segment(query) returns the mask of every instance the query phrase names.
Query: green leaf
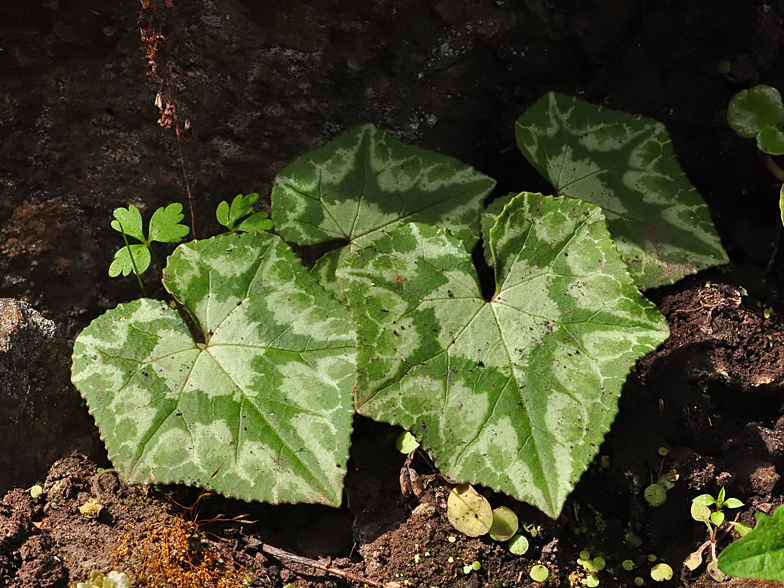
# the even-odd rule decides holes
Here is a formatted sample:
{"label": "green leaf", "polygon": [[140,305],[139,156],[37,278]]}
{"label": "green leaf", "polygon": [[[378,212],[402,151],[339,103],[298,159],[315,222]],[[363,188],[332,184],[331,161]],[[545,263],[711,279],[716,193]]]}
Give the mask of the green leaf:
{"label": "green leaf", "polygon": [[492,525],[489,532],[490,537],[496,541],[506,541],[512,538],[518,530],[519,526],[518,516],[509,507],[501,506],[493,510]]}
{"label": "green leaf", "polygon": [[459,484],[450,491],[447,502],[447,513],[448,519],[455,529],[470,537],[476,537],[486,534],[490,531],[493,521],[493,511],[487,499],[476,491],[470,484]]}
{"label": "green leaf", "polygon": [[770,86],[764,85],[758,85],[746,90],[741,90],[729,102],[727,113],[728,124],[740,137],[751,138],[756,137],[763,128],[770,126],[776,126],[784,120],[784,104],[778,90]]}
{"label": "green leaf", "polygon": [[524,156],[553,184],[556,194],[569,196],[599,205],[604,209],[609,230],[638,287],[645,289],[673,283],[700,270],[728,262],[705,203],[687,179],[676,160],[671,142],[663,125],[655,120],[606,109],[569,97],[551,92],[535,103],[516,123],[517,142]]}
{"label": "green leaf", "polygon": [[222,201],[219,205],[216,211],[216,216],[219,223],[229,229],[230,232],[263,232],[273,228],[273,222],[267,218],[269,215],[265,212],[261,212],[253,215],[244,221],[235,229],[235,223],[240,219],[252,213],[254,204],[258,201],[259,193],[254,193],[243,196],[241,193],[235,197],[230,207],[226,201]]}
{"label": "green leaf", "polygon": [[115,252],[114,259],[110,266],[109,271],[110,277],[116,277],[120,275],[126,276],[134,271],[133,263],[130,256],[133,255],[137,270],[141,274],[149,268],[151,261],[151,255],[149,249],[146,244],[132,244],[127,247],[123,247]]}
{"label": "green leaf", "polygon": [[784,582],[784,507],[779,506],[771,518],[761,513],[757,513],[757,524],[754,530],[742,538],[726,547],[719,556],[718,563],[720,570],[728,575],[737,577],[748,578],[769,579]]}
{"label": "green leaf", "polygon": [[173,203],[164,208],[158,208],[153,215],[150,221],[149,242],[174,243],[180,243],[190,230],[186,225],[180,224],[180,221],[185,217],[182,213],[182,205],[178,203]]}
{"label": "green leaf", "polygon": [[[470,252],[478,240],[480,209],[496,182],[455,159],[404,143],[372,125],[363,125],[347,131],[325,145],[299,158],[280,172],[272,189],[272,212],[278,232],[286,241],[302,245],[313,245],[338,239],[347,242],[351,251],[366,245],[385,232],[411,220],[450,228]],[[325,285],[334,289],[334,272],[343,253],[334,253],[319,263],[313,271]]]}
{"label": "green leaf", "polygon": [[693,499],[693,503],[695,503],[709,507],[717,502],[715,498],[709,494],[700,495]]}
{"label": "green leaf", "polygon": [[522,193],[506,206],[487,237],[496,279],[496,292],[491,301],[484,301],[472,262],[462,243],[442,229],[420,224],[407,224],[351,255],[337,273],[338,281],[350,304],[359,334],[358,376],[355,402],[358,412],[375,419],[403,426],[416,436],[444,474],[455,481],[478,483],[532,504],[550,516],[557,517],[566,498],[593,459],[616,414],[618,396],[633,363],[668,337],[667,322],[634,286],[607,233],[601,208],[575,200]]}
{"label": "green leaf", "polygon": [[259,212],[245,219],[235,230],[237,232],[263,232],[272,229],[274,225],[273,221],[268,218],[268,213],[264,212]]}
{"label": "green leaf", "polygon": [[745,505],[741,501],[735,498],[729,498],[724,502],[724,506],[731,509],[743,507]]}
{"label": "green leaf", "polygon": [[759,150],[774,156],[784,155],[784,133],[775,127],[769,126],[763,128],[757,136],[757,146]]}
{"label": "green leaf", "polygon": [[195,323],[204,342],[195,341],[182,317],[162,301],[143,299],[121,305],[94,320],[76,339],[71,377],[89,405],[115,468],[131,483],[180,483],[208,487],[227,496],[271,502],[316,502],[336,506],[341,503],[343,479],[348,458],[355,365],[355,333],[347,310],[320,287],[279,237],[266,233],[220,236],[179,246],[168,260],[164,284]]}
{"label": "green leaf", "polygon": [[693,500],[690,508],[690,512],[692,517],[695,521],[702,522],[708,522],[711,516],[711,512],[710,508],[706,505],[699,502],[695,499]]}
{"label": "green leaf", "polygon": [[113,211],[113,215],[116,220],[111,221],[111,227],[118,232],[124,232],[126,236],[134,238],[142,242],[147,241],[143,231],[143,225],[141,213],[135,205],[130,205],[128,209],[120,207]]}
{"label": "green leaf", "polygon": [[710,519],[713,524],[718,527],[724,523],[725,517],[724,513],[719,511],[720,512],[714,512],[710,514]]}

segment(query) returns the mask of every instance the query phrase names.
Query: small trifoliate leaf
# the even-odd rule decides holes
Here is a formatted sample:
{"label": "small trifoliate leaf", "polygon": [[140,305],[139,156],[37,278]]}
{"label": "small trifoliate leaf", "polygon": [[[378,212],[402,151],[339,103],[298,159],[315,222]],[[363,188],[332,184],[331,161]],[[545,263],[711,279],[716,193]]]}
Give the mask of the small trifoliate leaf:
{"label": "small trifoliate leaf", "polygon": [[[120,275],[126,276],[134,271],[134,263],[139,274],[143,273],[149,268],[151,261],[151,254],[146,244],[132,244],[127,247],[123,247],[115,252],[115,257],[109,268],[109,273],[110,277],[116,277]],[[130,259],[133,254],[133,261]]]}
{"label": "small trifoliate leaf", "polygon": [[496,278],[496,293],[489,302],[483,298],[472,260],[461,242],[442,229],[413,222],[375,240],[372,245],[354,252],[337,271],[338,282],[351,307],[359,335],[358,375],[355,402],[358,413],[411,430],[445,475],[458,482],[477,483],[525,501],[556,519],[573,487],[593,459],[616,413],[618,396],[634,361],[667,339],[667,321],[636,289],[608,234],[600,208],[577,200],[522,193],[504,208],[487,237]]}
{"label": "small trifoliate leaf", "polygon": [[111,221],[111,227],[115,230],[122,233],[124,232],[126,236],[134,238],[142,242],[146,242],[147,240],[144,234],[142,217],[140,211],[134,205],[130,205],[128,209],[120,207],[113,211],[113,215],[116,220]]}
{"label": "small trifoliate leaf", "polygon": [[254,204],[259,200],[259,193],[252,193],[247,195],[240,194],[235,197],[230,207],[226,201],[222,201],[219,205],[216,211],[216,217],[219,223],[229,229],[230,232],[263,232],[272,228],[273,224],[271,220],[268,220],[268,214],[263,212],[254,215],[242,222],[236,229],[235,225],[238,220],[252,213]]}
{"label": "small trifoliate leaf", "polygon": [[492,527],[493,519],[493,511],[487,499],[476,491],[470,484],[459,484],[450,491],[447,502],[447,514],[449,522],[459,531],[470,537],[477,537],[488,533]]}
{"label": "small trifoliate leaf", "polygon": [[249,233],[241,235],[224,235],[179,246],[169,258],[163,283],[193,320],[204,342],[195,341],[185,320],[164,302],[144,298],[118,307],[95,319],[75,340],[72,377],[96,421],[113,464],[127,483],[179,483],[202,486],[231,497],[272,502],[309,502],[340,506],[353,416],[352,395],[355,371],[356,337],[348,311],[316,283],[285,243],[270,233]]}
{"label": "small trifoliate leaf", "polygon": [[686,276],[707,268],[727,263],[728,259],[712,221],[706,204],[688,180],[677,162],[671,141],[664,126],[655,120],[602,108],[574,98],[550,92],[530,107],[516,123],[517,143],[523,154],[555,188],[555,193],[594,203],[604,209],[609,230],[638,287],[643,290],[673,283]]}
{"label": "small trifoliate leaf", "polygon": [[180,223],[184,217],[182,213],[182,205],[178,203],[173,203],[164,208],[159,208],[154,212],[150,221],[149,232],[149,242],[172,243],[180,243],[190,230],[187,226]]}

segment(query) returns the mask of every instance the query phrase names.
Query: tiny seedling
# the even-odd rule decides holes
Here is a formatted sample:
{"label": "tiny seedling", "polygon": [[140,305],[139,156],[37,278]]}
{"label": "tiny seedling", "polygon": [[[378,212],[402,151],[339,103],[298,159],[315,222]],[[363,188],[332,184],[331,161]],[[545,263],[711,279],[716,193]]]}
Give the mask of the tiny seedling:
{"label": "tiny seedling", "polygon": [[90,574],[89,580],[85,582],[78,582],[75,588],[128,588],[130,584],[129,578],[125,573],[121,573],[116,571],[112,571],[105,575],[101,571],[93,570]]}
{"label": "tiny seedling", "polygon": [[582,581],[583,584],[589,588],[596,588],[600,583],[599,573],[606,568],[606,561],[602,556],[592,557],[590,551],[582,549],[576,562],[583,567],[587,575]]}
{"label": "tiny seedling", "polygon": [[[149,268],[152,258],[161,272],[162,267],[158,258],[151,246],[152,242],[167,243],[180,243],[191,229],[180,223],[184,217],[181,204],[173,203],[164,208],[162,207],[155,211],[150,220],[148,234],[144,233],[142,215],[136,206],[130,205],[128,209],[120,207],[114,210],[113,215],[116,219],[111,222],[111,227],[122,234],[125,244],[122,248],[115,252],[114,259],[109,269],[109,276],[114,277],[121,275],[126,276],[133,272],[137,276],[141,289],[145,291],[140,275]],[[129,243],[128,236],[137,240],[141,243]]]}
{"label": "tiny seedling", "polygon": [[[703,494],[693,499],[691,509],[691,515],[694,520],[705,523],[708,529],[709,537],[698,549],[690,554],[684,562],[685,566],[692,571],[696,570],[703,562],[703,551],[710,546],[711,552],[711,559],[707,568],[710,575],[717,581],[722,581],[725,576],[719,569],[716,548],[717,543],[722,539],[734,528],[739,535],[746,536],[752,529],[743,523],[735,521],[727,521],[722,508],[736,509],[745,505],[737,498],[727,498],[723,486],[715,498],[709,494]],[[724,533],[718,538],[718,531],[724,527]]]}
{"label": "tiny seedling", "polygon": [[657,563],[651,570],[650,574],[652,579],[657,582],[662,582],[666,581],[671,580],[673,576],[673,572],[672,567],[665,563]]}
{"label": "tiny seedling", "polygon": [[[253,193],[244,196],[241,194],[237,195],[232,202],[230,207],[227,201],[222,201],[219,205],[216,211],[216,216],[219,223],[227,228],[229,233],[254,232],[263,232],[273,228],[273,221],[268,218],[268,213],[262,212],[250,215],[253,211],[253,205],[259,200],[259,193]],[[248,217],[237,226],[235,228],[235,223],[244,217]]]}
{"label": "tiny seedling", "polygon": [[[784,105],[780,92],[775,88],[761,84],[739,92],[730,100],[727,111],[728,125],[740,136],[746,138],[756,138],[759,159],[779,181],[784,182],[784,172],[770,156],[784,155]],[[782,185],[779,202],[782,222],[784,224],[784,185]]]}
{"label": "tiny seedling", "polygon": [[541,564],[537,564],[532,567],[529,573],[531,578],[534,582],[541,583],[547,581],[549,574],[549,570],[546,566]]}

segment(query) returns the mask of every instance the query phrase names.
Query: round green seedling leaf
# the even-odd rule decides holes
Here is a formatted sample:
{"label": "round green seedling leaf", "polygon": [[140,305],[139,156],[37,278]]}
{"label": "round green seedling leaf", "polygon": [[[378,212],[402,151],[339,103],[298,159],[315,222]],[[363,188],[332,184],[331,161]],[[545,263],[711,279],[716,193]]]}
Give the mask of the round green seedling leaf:
{"label": "round green seedling leaf", "polygon": [[746,90],[741,90],[729,102],[727,113],[727,120],[730,127],[739,135],[746,138],[756,137],[764,127],[774,127],[784,120],[784,104],[778,89],[765,85],[758,85]]}
{"label": "round green seedling leaf", "polygon": [[469,484],[459,484],[450,491],[447,502],[447,515],[450,522],[457,530],[470,537],[477,537],[488,533],[492,527],[493,519],[492,509],[488,501]]}
{"label": "round green seedling leaf", "polygon": [[528,550],[529,546],[529,541],[525,536],[517,534],[512,537],[509,541],[508,546],[510,552],[516,555],[521,555],[525,554]]}
{"label": "round green seedling leaf", "polygon": [[548,580],[549,574],[549,570],[545,565],[537,564],[532,567],[529,573],[532,580],[538,583],[542,583]]}
{"label": "round green seedling leaf", "polygon": [[408,431],[403,431],[398,437],[396,441],[396,446],[397,450],[404,454],[408,454],[418,448],[419,444],[415,437]]}
{"label": "round green seedling leaf", "polygon": [[327,254],[318,261],[312,271],[323,285],[340,296],[334,273],[349,252],[365,246],[383,233],[408,222],[421,222],[450,228],[470,252],[479,239],[479,216],[486,198],[495,185],[495,181],[453,158],[404,143],[379,128],[366,124],[347,131],[325,145],[299,158],[281,171],[275,180],[271,196],[271,208],[277,231],[286,241],[302,245],[311,245],[336,240],[347,242],[347,247]]}
{"label": "round green seedling leaf", "polygon": [[506,541],[516,534],[519,527],[518,517],[510,508],[502,506],[492,510],[493,516],[492,525],[489,534],[492,539],[498,541]]}
{"label": "round green seedling leaf", "polygon": [[583,580],[583,584],[589,588],[597,588],[600,584],[599,576],[595,573],[591,573]]}
{"label": "round green seedling leaf", "polygon": [[673,576],[673,570],[668,564],[660,563],[652,567],[650,574],[652,579],[657,582],[661,582],[670,580]]}
{"label": "round green seedling leaf", "polygon": [[196,341],[182,316],[163,301],[144,299],[120,305],[94,320],[75,340],[71,379],[86,400],[114,466],[127,483],[180,483],[208,488],[234,498],[272,502],[309,502],[340,506],[352,425],[356,341],[348,310],[318,285],[280,237],[259,232],[239,235],[224,235],[179,246],[171,256],[164,272],[164,285],[193,320],[201,341]]}
{"label": "round green seedling leaf", "polygon": [[710,216],[707,205],[680,168],[670,139],[664,126],[652,119],[611,110],[587,103],[576,98],[551,92],[538,100],[516,123],[517,144],[525,157],[554,187],[555,193],[591,202],[603,208],[609,230],[638,287],[643,290],[672,283],[706,268],[724,264],[729,261]]}
{"label": "round green seedling leaf", "polygon": [[699,502],[695,499],[692,503],[690,510],[691,515],[694,520],[700,522],[706,522],[710,520],[711,515],[711,511],[709,507]]}
{"label": "round green seedling leaf", "polygon": [[644,489],[644,497],[647,503],[653,507],[657,507],[660,506],[666,502],[666,490],[659,484],[652,484]]}
{"label": "round green seedling leaf", "polygon": [[784,155],[784,133],[777,128],[773,127],[764,127],[757,136],[757,146],[759,150],[774,156]]}
{"label": "round green seedling leaf", "polygon": [[601,208],[577,200],[522,193],[505,205],[487,236],[497,290],[489,301],[484,299],[471,257],[460,242],[443,229],[415,223],[398,228],[351,255],[338,270],[337,279],[351,307],[359,334],[356,404],[358,413],[411,430],[445,475],[458,482],[476,483],[530,503],[556,519],[569,493],[595,457],[617,411],[617,399],[631,367],[638,358],[657,347],[669,335],[666,321],[636,289],[608,234]]}

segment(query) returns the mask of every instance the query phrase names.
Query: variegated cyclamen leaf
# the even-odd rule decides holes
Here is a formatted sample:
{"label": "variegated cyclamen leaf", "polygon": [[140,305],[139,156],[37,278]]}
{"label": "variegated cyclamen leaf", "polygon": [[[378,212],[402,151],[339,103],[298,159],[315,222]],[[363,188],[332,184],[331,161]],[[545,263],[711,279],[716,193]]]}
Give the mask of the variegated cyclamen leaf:
{"label": "variegated cyclamen leaf", "polygon": [[483,299],[471,259],[460,242],[444,230],[421,224],[404,225],[352,254],[336,273],[358,327],[358,367],[355,403],[358,413],[404,427],[416,436],[444,474],[457,482],[478,483],[532,504],[550,516],[557,518],[569,493],[593,459],[616,414],[620,391],[634,362],[665,340],[669,332],[665,319],[636,289],[608,234],[602,209],[579,200],[522,193],[506,205],[487,236],[496,278],[496,291],[490,302]]}
{"label": "variegated cyclamen leaf", "polygon": [[595,203],[604,209],[609,230],[638,287],[644,289],[669,284],[703,269],[727,263],[728,259],[710,217],[707,206],[678,165],[670,139],[664,126],[655,120],[602,108],[574,98],[552,92],[539,99],[516,123],[517,143],[523,154],[554,187],[556,193]]}
{"label": "variegated cyclamen leaf", "polygon": [[195,341],[182,317],[165,303],[147,298],[123,304],[94,320],[76,339],[73,357],[72,379],[88,403],[112,461],[124,480],[134,483],[179,483],[200,486],[243,500],[340,504],[351,430],[356,338],[348,310],[319,286],[279,237],[268,234],[251,233],[226,235],[182,245],[172,254],[164,273],[164,285],[192,317],[205,342]]}
{"label": "variegated cyclamen leaf", "polygon": [[[479,216],[484,200],[495,185],[495,181],[453,158],[404,143],[372,125],[366,124],[347,131],[325,145],[299,158],[281,171],[275,181],[271,197],[272,216],[275,220],[277,232],[287,241],[301,245],[311,245],[343,239],[351,250],[367,244],[383,232],[410,221],[428,223],[449,228],[471,250],[479,238]],[[325,286],[334,290],[334,272],[339,253],[325,260],[313,270]]]}

